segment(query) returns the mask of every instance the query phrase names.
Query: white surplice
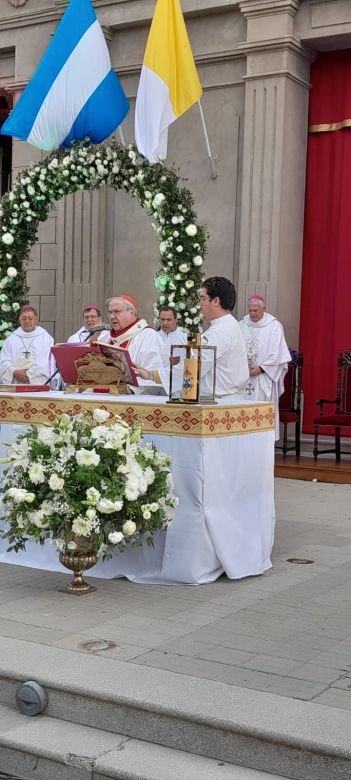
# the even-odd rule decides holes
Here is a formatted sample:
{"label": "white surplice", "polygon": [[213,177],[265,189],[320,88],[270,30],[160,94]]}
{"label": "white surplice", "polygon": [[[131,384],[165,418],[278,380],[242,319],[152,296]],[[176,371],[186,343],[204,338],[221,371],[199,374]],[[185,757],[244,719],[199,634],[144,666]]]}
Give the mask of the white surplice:
{"label": "white surplice", "polygon": [[[177,328],[169,333],[166,333],[162,330],[158,331],[158,335],[161,340],[163,362],[163,366],[168,367],[169,365],[170,350],[172,345],[187,345],[187,335],[181,328],[177,327]],[[178,356],[184,356],[184,350],[182,350]],[[174,356],[177,356],[177,352],[174,350]]]}
{"label": "white surplice", "polygon": [[[215,397],[219,399],[235,400],[242,394],[249,377],[249,371],[245,343],[241,330],[237,321],[231,314],[226,314],[211,321],[210,326],[202,335],[202,342],[204,346],[216,346],[216,366]],[[202,355],[200,394],[202,398],[211,397],[213,384],[213,362],[210,356],[204,351]],[[172,383],[172,390],[180,393],[183,377],[182,364],[173,368]],[[160,368],[158,373],[167,395],[169,391],[170,368]]]}
{"label": "white surplice", "polygon": [[246,385],[242,398],[248,400],[260,400],[273,401],[275,405],[276,433],[276,440],[279,439],[279,398],[284,390],[284,379],[291,357],[290,352],[285,339],[283,327],[277,318],[265,312],[263,316],[258,322],[253,322],[247,314],[241,322],[240,326],[246,341],[250,366],[260,366],[264,371],[257,377],[251,377]]}
{"label": "white surplice", "polygon": [[[236,400],[242,392],[248,380],[249,372],[245,343],[237,320],[230,314],[226,314],[211,321],[210,327],[203,333],[202,342],[206,345],[216,347],[216,371],[215,394],[216,398],[226,398]],[[211,369],[207,371],[204,363],[201,380],[201,395],[209,395],[211,391],[213,378]]]}
{"label": "white surplice", "polygon": [[26,370],[29,380],[29,384],[44,384],[50,376],[50,354],[54,341],[51,335],[41,326],[37,326],[34,331],[26,332],[20,327],[15,330],[12,334],[5,339],[0,355],[0,382],[3,384],[21,384],[18,380],[14,379],[13,374],[14,370]]}

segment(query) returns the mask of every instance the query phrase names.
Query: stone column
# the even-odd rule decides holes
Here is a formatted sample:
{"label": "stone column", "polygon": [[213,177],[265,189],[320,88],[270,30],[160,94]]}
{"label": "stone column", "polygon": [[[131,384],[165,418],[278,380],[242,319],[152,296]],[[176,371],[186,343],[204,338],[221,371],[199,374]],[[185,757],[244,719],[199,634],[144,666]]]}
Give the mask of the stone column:
{"label": "stone column", "polygon": [[268,310],[284,322],[287,339],[291,346],[297,346],[298,338],[306,160],[308,120],[309,68],[313,56],[294,35],[294,19],[300,0],[240,0],[240,8],[247,20],[247,41],[238,46],[246,55],[244,137],[240,244],[238,316],[245,314],[247,296],[255,292],[265,296]]}

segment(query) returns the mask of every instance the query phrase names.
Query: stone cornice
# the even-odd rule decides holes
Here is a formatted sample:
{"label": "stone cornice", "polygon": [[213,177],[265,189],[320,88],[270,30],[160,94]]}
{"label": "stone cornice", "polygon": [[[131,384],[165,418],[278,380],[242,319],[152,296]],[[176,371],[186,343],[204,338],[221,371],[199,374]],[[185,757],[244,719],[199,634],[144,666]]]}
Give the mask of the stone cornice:
{"label": "stone cornice", "polygon": [[[197,66],[215,65],[236,60],[237,59],[241,60],[245,58],[245,53],[236,49],[219,52],[201,54],[194,57],[195,62]],[[126,77],[139,76],[143,62],[114,67],[119,77]]]}
{"label": "stone cornice", "polygon": [[21,92],[24,90],[28,83],[29,79],[27,80],[21,80],[8,82],[5,87],[6,91],[11,94],[14,95],[19,92]]}
{"label": "stone cornice", "polygon": [[[50,7],[30,10],[22,7],[7,16],[0,19],[0,31],[10,30],[53,22],[59,22],[68,4],[68,0],[55,0]],[[146,3],[142,0],[95,0],[94,6],[97,10],[110,7],[121,9],[117,19],[110,29],[126,26],[134,26],[141,23],[149,23],[152,17],[154,9],[154,3]],[[232,11],[239,8],[238,2],[231,0],[209,0],[188,0],[184,4],[183,10],[186,16],[213,14],[227,10]],[[127,13],[130,8],[132,13]]]}
{"label": "stone cornice", "polygon": [[287,36],[268,40],[245,42],[239,43],[238,46],[237,51],[244,55],[280,50],[288,50],[302,57],[306,60],[310,62],[314,60],[316,55],[314,51],[301,42],[300,39],[294,36]]}
{"label": "stone cornice", "polygon": [[250,18],[285,13],[295,16],[300,6],[300,0],[239,0],[239,6],[242,13],[246,18]]}

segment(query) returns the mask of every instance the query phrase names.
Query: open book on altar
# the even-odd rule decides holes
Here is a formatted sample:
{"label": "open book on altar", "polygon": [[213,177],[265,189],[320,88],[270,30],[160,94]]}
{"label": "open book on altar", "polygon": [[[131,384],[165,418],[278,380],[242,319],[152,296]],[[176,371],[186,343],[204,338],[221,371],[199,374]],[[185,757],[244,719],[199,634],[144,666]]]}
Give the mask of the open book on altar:
{"label": "open book on altar", "polygon": [[[51,351],[63,380],[67,384],[94,384],[107,385],[116,383],[115,375],[116,369],[120,372],[123,383],[127,385],[138,386],[138,382],[128,350],[101,342],[93,342],[92,344],[70,343],[58,344],[52,347]],[[101,359],[99,376],[99,359]]]}

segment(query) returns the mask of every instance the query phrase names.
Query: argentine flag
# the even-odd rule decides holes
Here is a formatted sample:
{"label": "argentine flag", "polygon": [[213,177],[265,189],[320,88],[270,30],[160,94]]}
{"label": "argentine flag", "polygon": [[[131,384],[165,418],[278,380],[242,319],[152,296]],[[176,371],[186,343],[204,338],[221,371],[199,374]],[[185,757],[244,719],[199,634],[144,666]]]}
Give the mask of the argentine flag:
{"label": "argentine flag", "polygon": [[90,0],[71,0],[49,45],[34,75],[10,115],[1,128],[1,133],[27,141],[42,150],[50,151],[67,146],[74,140],[81,140],[88,136],[92,142],[101,142],[111,134],[123,120],[129,109],[129,103],[116,75],[112,69],[108,50],[103,33]]}

